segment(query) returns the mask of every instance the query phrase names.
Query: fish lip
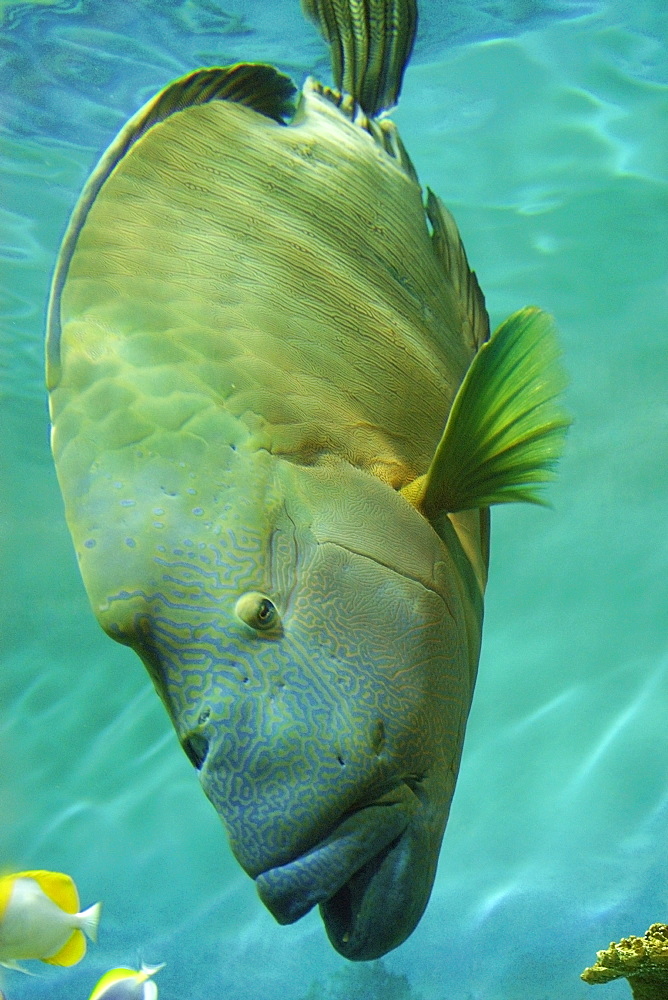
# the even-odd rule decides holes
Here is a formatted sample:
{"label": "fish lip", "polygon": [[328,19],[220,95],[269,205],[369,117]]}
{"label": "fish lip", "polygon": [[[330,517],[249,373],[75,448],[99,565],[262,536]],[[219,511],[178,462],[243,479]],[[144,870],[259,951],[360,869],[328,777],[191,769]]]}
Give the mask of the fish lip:
{"label": "fish lip", "polygon": [[334,895],[320,904],[321,914],[330,943],[345,958],[352,961],[370,961],[380,958],[403,943],[417,926],[428,903],[437,869],[439,850],[445,823],[445,816],[433,817],[428,801],[415,812],[401,834],[359,868]]}
{"label": "fish lip", "polygon": [[[368,891],[394,849],[398,847],[405,837],[404,833],[357,870],[333,897],[320,904],[320,911],[329,940],[338,953],[350,960],[368,961],[378,959],[403,942],[415,925],[416,920],[407,932],[396,933],[396,926],[389,926],[385,934],[374,934],[369,926],[369,921],[364,912]],[[383,918],[382,923],[387,924],[387,919]],[[379,922],[374,915],[374,922]]]}
{"label": "fish lip", "polygon": [[411,788],[403,781],[372,801],[366,800],[343,816],[328,833],[307,851],[281,865],[268,869],[256,876],[256,886],[261,899],[279,923],[288,924],[300,919],[316,905],[320,905],[328,934],[335,948],[344,954],[355,949],[355,934],[343,925],[343,914],[348,913],[352,918],[353,908],[342,905],[350,886],[355,886],[349,898],[357,897],[371,885],[375,874],[381,870],[393,848],[400,842],[420,805]]}

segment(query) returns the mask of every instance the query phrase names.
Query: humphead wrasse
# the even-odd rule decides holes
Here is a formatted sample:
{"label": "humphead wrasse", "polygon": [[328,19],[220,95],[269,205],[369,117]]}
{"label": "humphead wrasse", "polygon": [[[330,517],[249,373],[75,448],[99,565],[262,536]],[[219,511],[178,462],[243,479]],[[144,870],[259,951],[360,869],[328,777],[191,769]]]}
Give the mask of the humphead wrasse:
{"label": "humphead wrasse", "polygon": [[318,903],[332,945],[349,959],[374,959],[400,944],[414,930],[428,901],[457,775],[479,657],[491,503],[541,500],[535,488],[551,478],[568,422],[555,400],[564,385],[551,319],[534,307],[513,314],[490,339],[484,301],[449,212],[432,192],[424,195],[396,128],[381,112],[395,103],[415,33],[415,0],[303,0],[331,46],[336,91],[309,78],[296,101],[293,83],[271,66],[253,63],[199,70],[169,85],[132,118],[103,157],[81,196],[64,241],[53,284],[47,350],[54,454],[68,520],[91,605],[105,632],[141,656],[205,791],[225,824],[233,852],[278,922],[293,923]]}

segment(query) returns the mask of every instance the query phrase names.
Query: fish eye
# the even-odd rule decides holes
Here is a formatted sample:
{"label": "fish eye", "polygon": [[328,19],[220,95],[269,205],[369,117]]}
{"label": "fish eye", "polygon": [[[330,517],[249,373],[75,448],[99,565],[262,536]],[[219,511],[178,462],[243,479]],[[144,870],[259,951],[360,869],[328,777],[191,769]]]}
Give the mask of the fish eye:
{"label": "fish eye", "polygon": [[263,625],[271,624],[276,614],[276,609],[272,602],[265,598],[260,603],[258,607],[257,614],[258,622]]}
{"label": "fish eye", "polygon": [[237,617],[256,630],[266,632],[271,631],[276,632],[280,627],[280,616],[273,602],[266,596],[258,592],[250,592],[241,596],[236,603],[235,610]]}

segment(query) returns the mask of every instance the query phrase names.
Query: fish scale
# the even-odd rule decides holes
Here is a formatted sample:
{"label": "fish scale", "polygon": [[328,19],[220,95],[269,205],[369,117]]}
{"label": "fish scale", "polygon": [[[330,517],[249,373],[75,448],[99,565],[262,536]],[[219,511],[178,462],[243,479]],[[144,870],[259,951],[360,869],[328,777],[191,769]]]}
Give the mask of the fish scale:
{"label": "fish scale", "polygon": [[[122,342],[148,327],[138,301],[164,302],[153,323],[161,343],[167,337],[187,353],[178,368],[186,385],[221,404],[221,386],[255,381],[224,399],[228,411],[242,419],[248,410],[271,425],[261,436],[274,450],[299,455],[300,448],[354,451],[356,463],[377,466],[384,456],[395,477],[397,463],[409,464],[403,482],[425,470],[442,429],[442,416],[471,358],[455,340],[445,348],[449,314],[447,288],[432,253],[417,187],[365,133],[348,123],[356,145],[351,150],[349,176],[316,173],[313,195],[305,201],[306,178],[275,168],[284,183],[276,197],[264,195],[261,172],[267,152],[248,122],[259,117],[247,108],[222,104],[198,106],[189,128],[177,122],[178,114],[156,128],[157,153],[150,151],[151,131],[143,137],[148,163],[160,156],[158,176],[126,176],[123,161],[107,181],[119,192],[113,202],[113,219],[97,202],[91,209],[71,263],[62,306],[64,350],[69,341],[67,315],[85,316],[89,330],[114,328],[121,386],[140,385]],[[192,136],[202,129],[201,117],[226,152],[224,184],[203,191],[208,204],[219,205],[213,225],[221,240],[203,244],[193,221],[192,192],[179,193],[172,180],[187,150],[195,164],[202,154]],[[260,212],[266,228],[262,245],[236,269],[227,247],[236,245],[235,226],[248,215],[247,205]],[[365,239],[365,207],[370,201],[405,209],[392,213],[386,225],[394,239]],[[143,395],[162,394],[160,383],[135,395],[136,441],[147,438],[155,412],[143,407]],[[214,379],[198,379],[198,359],[186,319],[197,321],[204,366],[217,359]],[[292,142],[291,130],[265,120],[277,153]],[[293,232],[301,211],[301,269],[282,233]],[[402,265],[400,247],[416,246],[411,269],[403,283],[392,276]],[[147,231],[137,247],[136,216],[147,211],[139,191],[149,192]],[[329,285],[337,287],[337,310],[334,318],[322,308]],[[362,185],[356,163],[362,153],[373,165],[373,175]],[[243,152],[229,162],[231,139],[241,132]],[[100,232],[110,233],[104,243],[120,244],[113,254],[99,252]],[[341,191],[356,204],[353,219],[341,210]],[[207,327],[192,307],[193,299],[207,303]],[[365,262],[379,284],[377,291],[361,276]],[[389,175],[388,192],[370,194]],[[316,120],[322,99],[314,95]],[[185,150],[171,162],[173,147]],[[132,291],[142,274],[141,291]],[[175,378],[172,365],[164,378]],[[424,323],[425,309],[434,320]],[[376,260],[389,257],[382,269]],[[363,434],[353,431],[363,421]],[[106,353],[114,346],[105,338]]]}

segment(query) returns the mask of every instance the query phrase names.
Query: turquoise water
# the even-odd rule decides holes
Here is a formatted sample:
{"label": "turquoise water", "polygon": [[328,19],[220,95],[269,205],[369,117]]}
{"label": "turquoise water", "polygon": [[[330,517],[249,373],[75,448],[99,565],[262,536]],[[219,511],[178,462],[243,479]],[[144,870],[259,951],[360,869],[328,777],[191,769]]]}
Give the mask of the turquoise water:
{"label": "turquoise water", "polygon": [[[557,316],[571,382],[567,401],[575,420],[549,510],[523,508],[495,510],[483,654],[458,785],[430,906],[410,940],[375,967],[351,966],[330,948],[316,912],[291,927],[277,927],[229,852],[223,832],[135,655],[105,638],[92,617],[78,574],[49,453],[42,369],[44,312],[50,275],[69,213],[96,158],[130,114],[164,83],[193,67],[245,58],[271,60],[299,81],[310,71],[328,79],[324,49],[292,0],[227,3],[224,11],[210,0],[3,4],[2,127],[2,367],[0,428],[2,547],[2,666],[0,678],[0,867],[57,869],[74,875],[84,904],[105,902],[99,942],[72,971],[39,966],[37,979],[6,971],[2,985],[10,1000],[85,1000],[99,974],[117,964],[168,963],[156,980],[165,999],[338,1000],[412,998],[419,1000],[575,1000],[591,993],[578,974],[609,941],[668,919],[668,739],[668,601],[666,597],[668,486],[667,292],[668,220],[668,21],[663,0],[598,3],[520,2],[424,3],[419,42],[395,119],[424,183],[435,189],[454,212],[495,322],[523,304],[538,303]],[[626,983],[594,988],[611,998],[629,996]]]}

